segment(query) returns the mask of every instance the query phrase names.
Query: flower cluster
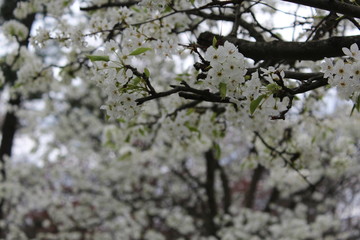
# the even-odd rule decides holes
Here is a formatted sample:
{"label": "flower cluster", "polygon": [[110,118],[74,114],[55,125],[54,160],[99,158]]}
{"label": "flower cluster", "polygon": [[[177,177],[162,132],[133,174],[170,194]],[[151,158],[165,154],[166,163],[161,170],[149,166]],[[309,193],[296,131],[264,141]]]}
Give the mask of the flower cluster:
{"label": "flower cluster", "polygon": [[[17,75],[12,90],[21,91],[22,103],[15,112],[27,129],[21,133],[34,139],[37,166],[5,159],[8,178],[0,195],[6,198],[5,212],[9,213],[0,225],[8,230],[7,239],[27,239],[27,228],[35,239],[178,239],[206,240],[259,239],[341,239],[342,230],[337,211],[339,205],[344,203],[335,198],[348,191],[348,181],[338,182],[339,178],[354,179],[359,171],[357,153],[360,136],[357,126],[358,116],[350,119],[344,114],[325,120],[317,118],[315,104],[320,102],[306,95],[298,100],[304,103],[300,114],[284,121],[266,121],[270,118],[283,118],[291,106],[294,92],[285,79],[293,75],[280,68],[270,67],[258,69],[240,53],[237,46],[229,42],[217,46],[216,39],[201,58],[202,63],[194,66],[200,73],[189,68],[189,59],[178,51],[181,41],[192,41],[203,28],[213,31],[216,24],[208,24],[206,18],[212,14],[232,14],[227,5],[212,4],[210,0],[191,0],[183,1],[157,0],[116,1],[127,7],[102,7],[109,5],[109,0],[29,0],[18,4],[15,15],[23,17],[32,12],[41,11],[42,16],[51,15],[51,21],[42,23],[43,18],[37,18],[37,25],[44,27],[34,31],[31,40],[44,54],[44,59],[25,46],[6,57],[6,62]],[[357,45],[343,51],[349,58],[334,64],[327,58],[324,64],[325,76],[349,98],[356,97],[358,73],[356,69],[360,55]],[[80,17],[71,22],[66,10],[73,3],[81,6]],[[50,49],[57,49],[57,59],[44,49],[48,40],[54,41]],[[190,44],[191,53],[201,54],[197,44]],[[246,32],[239,29],[237,37],[248,37]],[[19,38],[23,34],[16,31],[8,36]],[[340,89],[346,79],[347,91]],[[331,195],[333,189],[339,190],[339,195]],[[50,70],[55,65],[56,79]],[[4,78],[0,72],[0,88]],[[299,80],[300,88],[307,83]]]}
{"label": "flower cluster", "polygon": [[44,6],[48,7],[47,8],[48,14],[55,16],[60,16],[63,12],[64,8],[71,6],[71,5],[73,1],[65,0],[30,0],[28,1],[21,1],[17,2],[17,6],[15,10],[14,11],[14,15],[19,19],[23,19],[27,17],[29,15],[38,11],[42,11]]}
{"label": "flower cluster", "polygon": [[334,65],[332,59],[325,58],[324,62],[321,65],[322,72],[324,72],[324,77],[327,78],[330,85],[337,88],[338,93],[341,98],[346,99],[352,99],[356,104],[360,91],[360,52],[357,44],[355,43],[350,46],[350,49],[346,48],[343,48],[343,51],[349,58],[345,60],[339,59]]}
{"label": "flower cluster", "polygon": [[185,111],[183,111],[178,113],[175,120],[170,119],[169,117],[165,118],[162,124],[162,128],[165,129],[168,134],[169,140],[173,139],[177,139],[180,140],[191,136],[192,132],[190,131],[189,124],[190,120],[189,115],[187,115]]}
{"label": "flower cluster", "polygon": [[38,28],[36,31],[36,32],[35,36],[31,37],[30,40],[31,44],[40,48],[45,46],[45,42],[51,38],[50,36],[50,32],[47,30],[43,28]]}
{"label": "flower cluster", "polygon": [[12,38],[14,37],[21,41],[25,40],[28,35],[29,31],[27,27],[23,24],[18,21],[14,20],[9,20],[11,21],[6,21],[1,28],[5,36],[6,36],[11,39]]}
{"label": "flower cluster", "polygon": [[244,57],[233,44],[226,41],[223,46],[220,46],[217,48],[210,46],[207,50],[205,54],[205,59],[210,62],[210,66],[211,68],[208,72],[206,79],[204,81],[204,86],[209,88],[214,91],[226,91],[226,95],[232,97],[237,98],[241,96],[242,92],[242,88],[245,81],[244,75],[246,73]]}
{"label": "flower cluster", "polygon": [[288,110],[289,98],[281,99],[273,96],[282,88],[277,82],[285,77],[283,71],[271,67],[268,69],[262,69],[262,76],[267,82],[265,86],[260,80],[259,72],[254,73],[246,79],[246,62],[244,56],[240,53],[235,45],[226,41],[223,46],[219,46],[218,48],[211,46],[206,50],[205,59],[210,62],[210,67],[203,85],[213,91],[220,92],[220,95],[224,97],[226,96],[230,98],[232,102],[236,104],[239,110],[244,109],[248,115],[253,115],[255,110],[258,109],[256,113],[262,116],[260,117],[273,116]]}
{"label": "flower cluster", "polygon": [[162,57],[169,58],[176,53],[177,49],[177,44],[175,40],[170,38],[168,39],[170,40],[159,40],[153,41],[150,43],[152,47],[156,52],[157,55]]}
{"label": "flower cluster", "polygon": [[[277,114],[288,110],[289,106],[290,99],[288,97],[280,98],[275,96],[281,89],[279,82],[283,83],[285,76],[284,70],[273,68],[275,67],[270,67],[267,69],[261,68],[262,72],[263,72],[262,77],[267,81],[266,86],[259,88],[259,95],[256,97],[263,96],[263,100],[258,108],[262,110],[263,114],[273,116]],[[255,91],[249,93],[253,94],[257,93],[256,89],[257,90],[259,86],[259,83],[256,87]],[[258,82],[261,80],[256,78]]]}
{"label": "flower cluster", "polygon": [[137,84],[142,80],[131,81],[135,79],[132,70],[124,66],[127,60],[127,55],[121,55],[118,51],[117,44],[113,41],[109,41],[105,47],[105,51],[100,53],[107,59],[106,55],[110,55],[109,59],[113,59],[108,61],[104,60],[96,62],[97,67],[97,71],[94,72],[94,79],[97,83],[104,91],[108,98],[105,105],[100,108],[104,109],[111,120],[122,119],[132,119],[140,109],[140,107],[136,105],[135,99],[137,98],[137,95],[132,93],[138,88]]}
{"label": "flower cluster", "polygon": [[31,52],[26,49],[26,48],[22,47],[19,52],[18,64],[19,64],[17,72],[17,78],[13,91],[21,91],[24,95],[28,96],[30,94],[45,91],[49,89],[50,83],[55,84],[51,82],[53,81],[53,75],[51,69],[45,67],[42,61],[35,55]]}

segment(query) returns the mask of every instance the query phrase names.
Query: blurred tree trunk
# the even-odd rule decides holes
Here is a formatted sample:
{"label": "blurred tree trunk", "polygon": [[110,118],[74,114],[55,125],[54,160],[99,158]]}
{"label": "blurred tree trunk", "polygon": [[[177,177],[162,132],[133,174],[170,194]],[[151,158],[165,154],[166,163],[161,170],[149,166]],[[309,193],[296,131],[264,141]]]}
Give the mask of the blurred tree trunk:
{"label": "blurred tree trunk", "polygon": [[[5,182],[7,178],[6,169],[6,157],[10,157],[12,154],[12,150],[14,139],[18,124],[18,119],[14,110],[13,112],[10,108],[7,112],[4,118],[3,123],[1,127],[1,132],[2,136],[0,146],[0,173],[1,185]],[[11,1],[5,1],[1,7],[1,23],[12,19],[16,19],[13,12],[16,7],[19,0],[13,0]],[[5,78],[5,82],[11,85],[15,83],[17,77],[16,72],[11,68],[13,67],[5,64],[2,67],[4,74]],[[0,201],[0,220],[5,220],[7,213],[5,209],[5,203],[6,199],[3,195]],[[33,25],[35,15],[34,14],[27,16],[27,18],[20,20],[29,30],[30,34],[32,23]],[[21,95],[11,96],[11,98],[9,101],[9,105],[16,108],[21,104]],[[0,239],[6,239],[6,227],[0,229]],[[22,46],[27,46],[29,42],[29,35],[27,39],[19,43],[21,47]]]}

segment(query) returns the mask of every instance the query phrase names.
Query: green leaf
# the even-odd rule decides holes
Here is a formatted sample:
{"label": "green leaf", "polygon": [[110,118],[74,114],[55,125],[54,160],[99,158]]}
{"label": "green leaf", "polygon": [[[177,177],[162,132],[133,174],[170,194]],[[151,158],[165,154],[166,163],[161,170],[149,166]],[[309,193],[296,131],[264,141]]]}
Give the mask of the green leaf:
{"label": "green leaf", "polygon": [[167,5],[164,10],[163,13],[171,12],[172,10],[172,8],[168,5]]}
{"label": "green leaf", "polygon": [[134,78],[132,81],[133,85],[138,85],[141,81],[142,83],[142,78],[138,77]]}
{"label": "green leaf", "polygon": [[219,89],[221,98],[224,99],[226,97],[227,87],[226,83],[221,82],[219,85]]}
{"label": "green leaf", "polygon": [[271,93],[275,93],[280,90],[281,90],[281,88],[278,84],[274,83],[270,83],[272,84],[269,84],[266,86],[267,90],[271,92]]}
{"label": "green leaf", "polygon": [[140,9],[135,7],[131,7],[131,11],[132,10],[138,13],[141,13]]}
{"label": "green leaf", "polygon": [[215,36],[214,36],[212,41],[212,45],[216,50],[217,46],[217,40]]}
{"label": "green leaf", "polygon": [[200,85],[204,83],[204,81],[199,80],[195,82],[195,85]]}
{"label": "green leaf", "polygon": [[126,123],[126,120],[122,118],[118,118],[120,119],[116,119],[121,123]]}
{"label": "green leaf", "polygon": [[139,48],[135,50],[128,55],[134,56],[139,55],[146,52],[147,51],[152,50],[152,48]]}
{"label": "green leaf", "polygon": [[129,133],[125,139],[125,142],[128,143],[130,142],[131,138],[130,134]]}
{"label": "green leaf", "polygon": [[145,75],[148,77],[150,76],[150,73],[148,69],[146,67],[144,70]]}
{"label": "green leaf", "polygon": [[262,100],[266,95],[260,95],[257,99],[253,100],[250,104],[250,112],[252,116],[253,114],[257,108],[260,104]]}
{"label": "green leaf", "polygon": [[192,132],[195,132],[200,133],[200,131],[195,127],[191,126],[187,124],[184,125]]}
{"label": "green leaf", "polygon": [[109,56],[92,55],[91,55],[87,55],[87,58],[93,62],[98,61],[107,61],[111,60],[109,58]]}

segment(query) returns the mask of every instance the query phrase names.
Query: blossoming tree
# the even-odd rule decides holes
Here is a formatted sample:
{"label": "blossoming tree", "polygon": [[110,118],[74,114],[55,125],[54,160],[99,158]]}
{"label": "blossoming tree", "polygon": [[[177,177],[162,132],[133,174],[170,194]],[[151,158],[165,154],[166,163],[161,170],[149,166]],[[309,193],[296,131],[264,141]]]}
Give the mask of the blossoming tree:
{"label": "blossoming tree", "polygon": [[[187,239],[216,240],[248,239],[255,240],[356,239],[360,238],[358,211],[360,181],[358,174],[360,167],[360,131],[358,127],[360,104],[360,35],[356,35],[359,29],[360,7],[356,1],[324,0],[270,0],[266,1],[238,0],[3,0],[1,11],[3,42],[0,77],[2,130],[0,150],[0,239],[103,239],[140,240]],[[21,143],[25,138],[32,147],[31,153],[19,154],[26,146]]]}

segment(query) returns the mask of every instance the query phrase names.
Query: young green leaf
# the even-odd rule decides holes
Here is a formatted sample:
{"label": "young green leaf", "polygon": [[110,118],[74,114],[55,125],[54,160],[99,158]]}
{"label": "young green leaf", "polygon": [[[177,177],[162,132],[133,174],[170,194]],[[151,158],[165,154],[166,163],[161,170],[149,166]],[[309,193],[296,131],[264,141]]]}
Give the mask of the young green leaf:
{"label": "young green leaf", "polygon": [[137,77],[133,79],[132,82],[133,85],[137,85],[143,80],[139,77]]}
{"label": "young green leaf", "polygon": [[253,114],[257,108],[260,104],[262,100],[266,95],[260,95],[257,99],[253,100],[250,104],[250,112],[252,116]]}
{"label": "young green leaf", "polygon": [[272,84],[269,84],[266,86],[267,90],[271,92],[271,93],[275,93],[280,90],[281,90],[281,88],[278,84],[274,83],[270,83]]}
{"label": "young green leaf", "polygon": [[227,87],[226,83],[221,82],[219,85],[219,89],[221,98],[225,99],[224,98],[226,97]]}
{"label": "young green leaf", "polygon": [[164,10],[163,13],[171,12],[172,10],[172,8],[168,5],[167,5]]}
{"label": "young green leaf", "polygon": [[134,56],[139,55],[146,52],[150,50],[152,50],[152,48],[144,48],[140,47],[142,48],[138,48],[129,54],[129,55]]}
{"label": "young green leaf", "polygon": [[188,124],[185,124],[185,125],[191,132],[195,132],[200,133],[200,131],[195,127]]}
{"label": "young green leaf", "polygon": [[215,48],[217,48],[217,40],[215,36],[214,35],[212,42],[212,46]]}
{"label": "young green leaf", "polygon": [[131,7],[131,11],[132,10],[138,13],[141,13],[141,10],[139,8],[135,7]]}
{"label": "young green leaf", "polygon": [[93,62],[98,61],[107,61],[111,60],[109,58],[109,56],[92,55],[87,55],[87,58],[91,61]]}
{"label": "young green leaf", "polygon": [[148,69],[146,67],[144,70],[145,75],[148,77],[150,76],[150,73]]}

